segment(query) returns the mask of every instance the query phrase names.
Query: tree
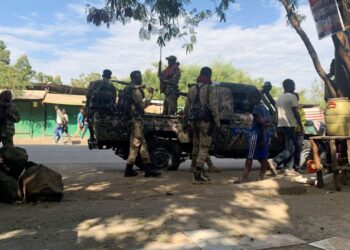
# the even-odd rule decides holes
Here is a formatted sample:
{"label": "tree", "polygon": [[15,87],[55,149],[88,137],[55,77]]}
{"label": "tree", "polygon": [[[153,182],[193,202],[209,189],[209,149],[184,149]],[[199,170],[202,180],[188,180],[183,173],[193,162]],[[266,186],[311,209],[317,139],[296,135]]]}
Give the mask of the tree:
{"label": "tree", "polygon": [[34,74],[34,73],[30,64],[27,56],[26,55],[22,55],[22,56],[18,58],[14,66],[13,67],[15,71],[15,78],[17,82],[17,85],[25,86],[30,84],[30,82]]}
{"label": "tree", "polygon": [[236,0],[223,0],[213,1],[213,6],[209,9],[202,9],[192,8],[193,4],[191,0],[107,0],[102,8],[88,6],[87,15],[87,21],[98,26],[106,24],[108,28],[111,24],[118,22],[124,25],[131,21],[135,21],[139,22],[141,26],[139,32],[140,38],[149,40],[152,36],[156,36],[159,46],[163,46],[172,39],[177,38],[188,38],[184,46],[190,52],[193,48],[193,44],[196,43],[196,36],[195,28],[204,20],[214,15],[218,16],[222,22],[227,19],[225,14],[231,4]]}
{"label": "tree", "polygon": [[6,50],[6,46],[4,42],[1,39],[0,42],[0,64],[2,64],[9,65],[10,63],[10,51],[8,50]]}
{"label": "tree", "polygon": [[34,81],[37,83],[42,84],[53,83],[54,81],[54,77],[50,75],[48,75],[42,72],[36,72],[34,76]]}
{"label": "tree", "polygon": [[[213,75],[212,80],[215,82],[224,82],[243,83],[255,85],[259,88],[261,87],[264,81],[262,78],[253,78],[249,76],[246,72],[233,66],[231,62],[225,62],[219,59],[214,61],[209,65],[213,70]],[[197,65],[181,65],[181,78],[179,84],[179,90],[183,93],[187,93],[189,85],[195,83],[200,71],[201,66]],[[148,86],[158,89],[159,87],[159,81],[157,73],[157,65],[153,63],[153,68],[146,70],[143,74],[143,82]],[[278,94],[282,92],[281,88],[275,87],[272,92],[273,96],[277,96]],[[155,95],[154,99],[163,99],[162,95],[158,91]],[[180,98],[179,104],[182,105],[184,104],[184,99]]]}
{"label": "tree", "polygon": [[83,73],[79,75],[79,78],[75,79],[71,79],[70,84],[71,86],[75,87],[86,88],[88,87],[90,82],[93,81],[97,80],[101,78],[101,76],[99,73],[93,72],[92,73],[86,74]]}
{"label": "tree", "polygon": [[60,76],[56,75],[53,79],[53,83],[56,84],[63,84],[63,83]]}
{"label": "tree", "polygon": [[[334,43],[335,59],[334,69],[335,77],[335,84],[332,85],[332,83],[320,64],[317,54],[310,41],[300,24],[300,17],[296,11],[297,4],[298,0],[280,0],[286,10],[288,18],[291,24],[303,41],[313,61],[316,70],[325,84],[330,95],[329,98],[334,97],[350,97],[350,32],[347,30],[332,35],[333,45]],[[350,24],[350,0],[336,0],[346,28],[349,28]],[[333,85],[335,85],[335,89]]]}

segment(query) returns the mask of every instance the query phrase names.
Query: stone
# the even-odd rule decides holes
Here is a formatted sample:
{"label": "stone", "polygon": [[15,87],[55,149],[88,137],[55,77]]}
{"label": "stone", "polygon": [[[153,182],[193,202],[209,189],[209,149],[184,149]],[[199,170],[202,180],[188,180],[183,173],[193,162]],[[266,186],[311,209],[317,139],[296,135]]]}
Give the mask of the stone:
{"label": "stone", "polygon": [[246,236],[242,238],[239,242],[239,245],[248,250],[258,250],[263,249],[280,248],[286,246],[291,246],[296,245],[305,244],[306,242],[292,235],[288,234],[278,234],[274,235],[255,235],[254,237]]}
{"label": "stone", "polygon": [[350,240],[339,237],[335,237],[327,239],[312,243],[308,244],[310,245],[317,248],[328,250],[346,250],[350,249]]}
{"label": "stone", "polygon": [[23,171],[25,167],[28,162],[28,155],[25,149],[18,147],[4,147],[0,149],[0,156],[3,160],[4,163],[9,170],[8,174],[17,180]]}
{"label": "stone", "polygon": [[211,229],[207,229],[203,230],[200,230],[185,232],[184,233],[189,239],[191,241],[194,243],[203,250],[239,250],[243,249],[242,247],[238,246],[236,242],[233,240],[226,237],[219,232],[215,230]]}
{"label": "stone", "polygon": [[0,202],[7,203],[11,203],[17,201],[19,198],[19,187],[17,181],[12,177],[8,175],[4,172],[1,169],[0,171]]}
{"label": "stone", "polygon": [[32,166],[24,171],[19,181],[21,190],[22,196],[23,201],[28,202],[46,201],[57,202],[62,200],[63,194],[63,185],[62,176],[58,173],[52,170],[47,167],[42,165]]}

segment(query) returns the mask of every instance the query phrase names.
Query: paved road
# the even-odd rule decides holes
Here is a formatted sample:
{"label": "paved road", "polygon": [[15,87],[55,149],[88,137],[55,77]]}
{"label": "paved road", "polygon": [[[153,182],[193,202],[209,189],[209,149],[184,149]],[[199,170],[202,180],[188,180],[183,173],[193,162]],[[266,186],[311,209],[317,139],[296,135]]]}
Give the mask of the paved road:
{"label": "paved road", "polygon": [[[61,145],[19,145],[26,149],[29,155],[29,160],[39,163],[46,164],[65,164],[63,165],[72,164],[97,165],[103,165],[110,168],[120,169],[124,168],[125,161],[120,158],[121,157],[115,155],[112,150],[89,150],[87,146],[69,145],[59,146]],[[244,165],[244,160],[228,159],[221,159],[213,158],[214,164],[223,169],[241,169]],[[180,170],[188,170],[190,166],[190,161],[185,161],[187,162],[181,164]]]}

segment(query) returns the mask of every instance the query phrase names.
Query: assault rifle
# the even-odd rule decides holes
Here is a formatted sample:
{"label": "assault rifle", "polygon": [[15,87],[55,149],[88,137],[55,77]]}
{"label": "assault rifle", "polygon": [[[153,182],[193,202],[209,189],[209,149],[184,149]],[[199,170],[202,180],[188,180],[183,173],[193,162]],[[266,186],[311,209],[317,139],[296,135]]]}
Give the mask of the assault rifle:
{"label": "assault rifle", "polygon": [[[110,82],[112,82],[126,86],[129,86],[130,84],[130,82],[121,81],[117,80],[110,80]],[[150,92],[150,88],[148,87],[145,86],[147,85],[141,84],[143,85],[133,86],[135,88],[144,88],[149,92]],[[159,89],[154,89],[154,92],[157,92],[158,90]]]}

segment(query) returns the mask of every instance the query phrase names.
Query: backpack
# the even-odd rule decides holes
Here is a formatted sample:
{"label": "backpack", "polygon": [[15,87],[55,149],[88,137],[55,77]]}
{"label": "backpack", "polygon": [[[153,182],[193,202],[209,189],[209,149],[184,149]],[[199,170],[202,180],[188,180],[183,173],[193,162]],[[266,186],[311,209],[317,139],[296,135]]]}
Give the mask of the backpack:
{"label": "backpack", "polygon": [[208,87],[207,96],[207,102],[202,110],[202,107],[200,99],[200,91],[202,86],[203,88],[204,84],[201,86],[200,87],[197,83],[196,86],[197,91],[194,102],[189,112],[189,120],[192,121],[211,121],[212,119],[212,114],[208,104],[209,102],[210,89]]}
{"label": "backpack", "polygon": [[[117,108],[116,107],[117,112],[116,112],[118,117],[122,120],[127,121],[131,120],[133,118],[139,118],[143,117],[144,111],[140,109],[141,108],[137,106],[132,97],[132,93],[133,89],[131,87],[127,87],[122,91],[121,91],[118,97]],[[135,112],[132,112],[132,104],[134,104],[135,108]]]}
{"label": "backpack", "polygon": [[111,89],[106,83],[102,82],[98,82],[97,85],[92,94],[90,105],[90,108],[112,108],[114,107],[113,98],[113,94],[111,91]]}

